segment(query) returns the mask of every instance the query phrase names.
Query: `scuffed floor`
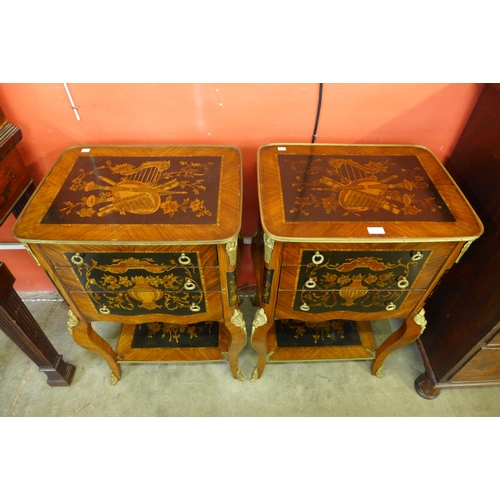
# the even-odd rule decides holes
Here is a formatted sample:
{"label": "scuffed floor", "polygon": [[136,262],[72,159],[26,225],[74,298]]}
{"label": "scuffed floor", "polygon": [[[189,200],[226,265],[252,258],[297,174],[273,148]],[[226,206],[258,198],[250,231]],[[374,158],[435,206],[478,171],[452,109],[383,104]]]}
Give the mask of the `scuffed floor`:
{"label": "scuffed floor", "polygon": [[[500,387],[444,390],[437,399],[429,401],[422,398],[414,391],[413,382],[424,368],[415,343],[392,353],[385,362],[383,379],[370,374],[370,361],[355,361],[268,363],[261,379],[249,383],[257,358],[249,341],[240,358],[240,368],[248,381],[233,380],[227,362],[179,364],[138,363],[122,365],[122,379],[112,386],[110,371],[104,360],[74,343],[67,329],[67,307],[57,293],[47,294],[21,294],[25,303],[64,360],[77,366],[71,387],[51,387],[46,383],[47,377],[4,335],[0,334],[0,417],[103,417],[142,416],[168,417],[345,417],[500,416]],[[95,323],[96,330],[115,348],[118,336],[117,324],[110,323]],[[387,337],[390,326],[387,321],[372,323],[377,347]],[[247,294],[242,307],[249,334],[255,310]]]}

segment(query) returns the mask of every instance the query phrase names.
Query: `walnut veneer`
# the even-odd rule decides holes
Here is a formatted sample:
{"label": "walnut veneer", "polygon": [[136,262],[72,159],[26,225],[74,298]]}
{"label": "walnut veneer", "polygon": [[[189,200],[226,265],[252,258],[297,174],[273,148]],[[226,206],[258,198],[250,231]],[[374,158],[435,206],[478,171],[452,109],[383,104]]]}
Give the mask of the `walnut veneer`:
{"label": "walnut veneer", "polygon": [[[79,345],[100,355],[111,368],[113,382],[121,377],[120,362],[194,361],[228,361],[233,377],[243,379],[238,367],[238,357],[246,342],[246,331],[236,292],[236,274],[239,255],[239,233],[241,221],[241,155],[237,148],[218,146],[78,146],[65,151],[43,181],[14,226],[14,233],[44,268],[69,305],[69,327],[74,339]],[[116,352],[92,327],[92,321],[115,321],[123,325]]]}
{"label": "walnut veneer", "polygon": [[[251,379],[260,378],[267,362],[276,361],[342,359],[373,359],[372,373],[380,376],[383,362],[390,353],[418,338],[427,325],[423,305],[445,271],[451,267],[469,243],[482,234],[482,224],[455,183],[434,155],[426,148],[415,146],[381,145],[274,144],[261,147],[258,156],[258,185],[262,226],[253,239],[253,254],[259,282],[254,304],[259,306],[254,319],[251,340],[260,358]],[[401,318],[402,325],[376,349],[371,337],[369,321],[383,318]]]}

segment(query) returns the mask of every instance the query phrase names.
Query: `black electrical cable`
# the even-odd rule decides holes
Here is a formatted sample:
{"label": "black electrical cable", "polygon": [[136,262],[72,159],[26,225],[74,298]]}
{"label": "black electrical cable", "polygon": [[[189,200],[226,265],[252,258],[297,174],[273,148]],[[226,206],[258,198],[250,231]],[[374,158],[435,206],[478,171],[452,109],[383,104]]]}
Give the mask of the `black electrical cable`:
{"label": "black electrical cable", "polygon": [[319,83],[319,94],[317,112],[315,125],[314,130],[312,137],[312,143],[314,143],[316,138],[317,138],[317,130],[320,116],[322,100],[323,87],[323,83]]}

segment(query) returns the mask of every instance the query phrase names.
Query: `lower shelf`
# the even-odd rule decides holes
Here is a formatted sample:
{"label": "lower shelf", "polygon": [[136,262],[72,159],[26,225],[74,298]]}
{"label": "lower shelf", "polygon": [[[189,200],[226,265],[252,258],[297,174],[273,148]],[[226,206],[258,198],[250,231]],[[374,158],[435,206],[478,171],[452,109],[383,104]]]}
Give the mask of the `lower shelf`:
{"label": "lower shelf", "polygon": [[293,320],[276,320],[268,335],[267,347],[268,353],[268,362],[338,360],[373,360],[376,356],[376,350],[371,329],[369,322],[358,322],[343,320],[335,320],[311,323]]}
{"label": "lower shelf", "polygon": [[155,322],[135,325],[124,324],[121,330],[117,348],[118,362],[177,362],[210,361],[225,361],[229,342],[224,325],[218,322],[205,322],[187,325],[181,325],[168,323]]}

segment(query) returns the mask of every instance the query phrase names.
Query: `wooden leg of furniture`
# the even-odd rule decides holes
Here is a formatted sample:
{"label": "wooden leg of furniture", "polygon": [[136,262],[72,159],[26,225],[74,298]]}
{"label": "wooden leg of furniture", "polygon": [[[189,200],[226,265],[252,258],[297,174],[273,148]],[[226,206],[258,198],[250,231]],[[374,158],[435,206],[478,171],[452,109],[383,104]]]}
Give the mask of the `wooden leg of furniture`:
{"label": "wooden leg of furniture", "polygon": [[241,373],[238,362],[239,356],[246,344],[247,337],[245,320],[242,313],[239,309],[235,309],[229,323],[224,326],[230,331],[231,343],[228,350],[228,360],[233,377],[241,381],[245,381],[245,376]]}
{"label": "wooden leg of furniture", "polygon": [[120,378],[121,376],[121,370],[120,366],[117,362],[117,355],[105,340],[100,337],[93,329],[91,323],[84,320],[79,321],[77,317],[69,309],[69,314],[68,327],[71,334],[76,343],[82,347],[102,357],[108,364],[112,372],[111,377],[113,386]]}
{"label": "wooden leg of furniture", "polygon": [[251,343],[258,355],[258,362],[250,380],[252,382],[261,377],[262,374],[267,361],[267,335],[272,325],[273,327],[273,320],[269,321],[264,308],[261,307],[257,310],[253,320],[251,338]]}
{"label": "wooden leg of furniture", "polygon": [[395,350],[404,346],[416,340],[423,332],[426,326],[425,312],[422,308],[413,318],[413,320],[405,319],[402,324],[391,336],[387,338],[377,350],[375,359],[372,366],[372,374],[382,378],[382,367],[385,360],[389,354]]}
{"label": "wooden leg of furniture", "polygon": [[245,378],[240,371],[238,362],[240,354],[246,344],[247,337],[246,330],[246,326],[242,312],[238,309],[241,299],[237,292],[237,276],[240,265],[243,249],[243,238],[239,236],[236,242],[236,248],[232,242],[228,243],[225,248],[219,247],[219,267],[221,274],[226,276],[225,288],[223,288],[222,301],[224,321],[221,326],[228,334],[229,344],[227,348],[227,357],[233,377],[244,382]]}
{"label": "wooden leg of furniture", "polygon": [[415,379],[414,386],[417,393],[422,397],[426,399],[431,400],[437,398],[441,392],[441,390],[434,386],[434,385],[427,375],[427,373],[422,373]]}
{"label": "wooden leg of furniture", "polygon": [[262,271],[264,264],[263,258],[264,254],[264,248],[262,227],[261,227],[260,222],[257,230],[252,237],[251,247],[251,251],[252,259],[256,276],[256,292],[253,298],[253,306],[260,306],[262,299]]}
{"label": "wooden leg of furniture", "polygon": [[40,371],[46,373],[48,386],[70,386],[75,370],[74,365],[64,362],[61,355],[57,352],[47,337],[13,288],[15,279],[3,263],[0,263],[0,329],[38,366]]}

